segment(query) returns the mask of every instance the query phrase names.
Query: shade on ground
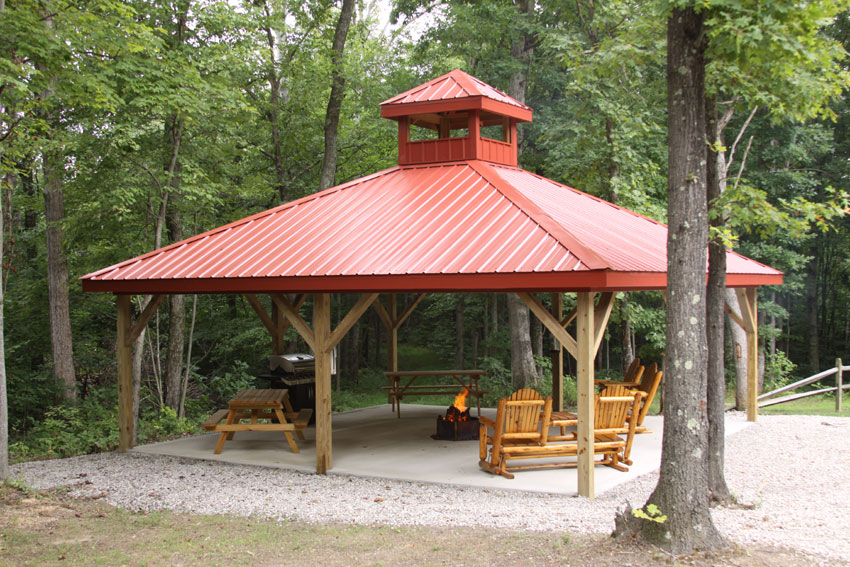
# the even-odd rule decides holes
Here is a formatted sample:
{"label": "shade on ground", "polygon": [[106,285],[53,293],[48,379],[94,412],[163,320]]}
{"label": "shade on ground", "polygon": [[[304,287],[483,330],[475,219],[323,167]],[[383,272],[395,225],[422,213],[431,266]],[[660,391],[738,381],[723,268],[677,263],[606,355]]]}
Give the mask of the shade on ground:
{"label": "shade on ground", "polygon": [[[446,441],[430,439],[436,428],[436,416],[446,413],[444,406],[402,404],[402,418],[397,418],[388,404],[336,414],[333,418],[333,442],[334,468],[328,473],[417,482],[440,483],[481,488],[530,491],[571,495],[577,494],[577,473],[575,468],[519,471],[513,480],[483,472],[478,465],[478,441]],[[214,433],[138,447],[134,451],[151,454],[174,456],[236,464],[288,469],[311,473],[315,471],[315,430],[311,427],[305,431],[305,441],[299,441],[300,454],[291,453],[281,432],[239,432],[232,441],[227,441],[221,454],[212,454],[220,434]],[[631,456],[634,463],[626,473],[602,466],[596,466],[595,477],[597,495],[639,476],[657,469],[660,465],[663,418],[659,416],[648,416],[644,424],[652,430],[651,434],[636,435]],[[730,435],[748,424],[744,422],[727,422],[726,434]],[[495,419],[495,409],[484,408],[482,414]]]}

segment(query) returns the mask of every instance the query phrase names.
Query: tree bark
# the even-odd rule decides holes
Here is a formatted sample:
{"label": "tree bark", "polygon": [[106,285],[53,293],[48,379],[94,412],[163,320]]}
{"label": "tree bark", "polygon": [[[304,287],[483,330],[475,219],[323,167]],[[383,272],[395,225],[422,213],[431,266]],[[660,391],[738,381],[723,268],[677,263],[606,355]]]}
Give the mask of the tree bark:
{"label": "tree bark", "polygon": [[64,231],[61,224],[64,219],[64,198],[63,193],[64,159],[62,155],[52,150],[46,150],[43,155],[45,213],[47,224],[46,235],[47,245],[49,316],[54,373],[64,388],[63,394],[66,400],[76,400],[76,387],[70,316],[68,282],[68,268],[64,250]]}
{"label": "tree bark", "polygon": [[464,315],[465,299],[464,294],[457,294],[457,299],[455,312],[456,334],[456,346],[455,369],[464,369],[464,347],[465,325]]}
{"label": "tree bark", "polygon": [[355,0],[343,0],[342,5],[333,40],[331,57],[332,61],[332,74],[331,91],[326,112],[324,131],[324,154],[319,186],[319,190],[324,190],[334,185],[338,154],[338,127],[341,108],[345,93],[345,78],[343,70],[343,62],[344,48],[355,5]]}
{"label": "tree bark", "polygon": [[646,504],[654,504],[668,519],[662,523],[637,518],[627,511],[617,519],[618,534],[636,533],[651,542],[675,554],[691,553],[696,549],[714,549],[724,544],[710,517],[708,483],[708,436],[705,404],[707,355],[705,282],[707,237],[706,184],[705,94],[704,89],[706,35],[702,15],[690,9],[674,9],[667,23],[668,139],[668,216],[667,351],[666,378],[663,383],[665,410],[661,465],[658,484]]}
{"label": "tree bark", "polygon": [[[5,197],[3,193],[6,175],[0,178],[0,482],[6,481],[9,477],[10,472],[8,454],[8,404],[6,380],[5,353],[5,341],[3,311],[5,290],[3,274],[5,240],[4,231],[4,206]],[[3,0],[0,0],[0,11],[3,10]]]}
{"label": "tree bark", "polygon": [[[68,268],[64,250],[64,231],[61,224],[64,219],[64,200],[63,189],[65,164],[64,156],[56,147],[42,147],[43,193],[45,201],[48,294],[51,341],[54,374],[63,388],[63,397],[67,400],[76,400],[76,385],[69,303],[68,280]],[[48,108],[55,93],[54,87],[55,75],[47,87],[40,96]],[[57,119],[52,110],[46,109],[42,114],[42,118],[54,128],[59,128]],[[48,32],[53,32],[53,14],[47,14],[43,20]],[[43,65],[39,65],[41,72],[50,72]]]}
{"label": "tree bark", "polygon": [[820,346],[819,348],[818,285],[819,262],[818,245],[819,237],[815,237],[813,247],[812,256],[807,266],[806,295],[808,363],[813,374],[820,370],[819,358]]}
{"label": "tree bark", "polygon": [[[183,380],[182,375],[184,356],[185,330],[185,297],[180,294],[172,294],[169,298],[169,326],[165,378],[165,405],[172,409],[179,410]],[[177,157],[183,130],[183,120],[174,115],[166,121],[165,138],[168,158],[165,165],[167,193],[170,197],[166,211],[165,220],[167,232],[170,242],[176,242],[183,239],[183,229],[178,196],[181,180],[181,165]]]}
{"label": "tree bark", "polygon": [[510,335],[512,383],[515,389],[530,387],[537,383],[538,378],[532,354],[531,341],[530,337],[529,310],[515,294],[511,293],[507,295],[508,300],[509,323],[511,331]]}
{"label": "tree bark", "polygon": [[[735,398],[735,405],[737,410],[741,411],[745,411],[747,407],[748,388],[747,375],[747,363],[748,351],[746,331],[739,325],[730,319],[729,326],[732,345],[732,354],[735,366],[736,385]],[[737,296],[733,289],[725,290],[726,298],[726,302],[734,313],[740,317],[741,311]]]}
{"label": "tree bark", "polygon": [[[726,246],[716,234],[709,242],[709,271],[707,287],[707,335],[708,355],[707,380],[709,467],[708,471],[711,502],[722,504],[730,502],[732,498],[725,479],[725,401],[726,391],[725,368],[725,328]],[[718,121],[716,96],[709,96],[706,101],[707,138],[709,143],[707,166],[707,202],[709,211],[722,193],[726,176],[725,159],[721,149],[723,140]],[[712,227],[722,228],[726,222],[722,215],[714,218],[709,222]]]}
{"label": "tree bark", "polygon": [[544,333],[542,324],[538,318],[530,316],[530,336],[532,348],[532,354],[535,361],[535,366],[538,376],[538,380],[543,378],[544,367],[537,365],[537,359],[543,357],[543,339]]}
{"label": "tree bark", "polygon": [[[513,385],[517,388],[527,387],[537,382],[538,377],[533,358],[528,307],[513,293],[508,293],[507,299],[510,333],[511,361]],[[511,46],[511,55],[518,67],[516,72],[511,75],[509,86],[509,95],[518,101],[524,103],[527,89],[527,70],[533,57],[534,37],[524,32]],[[534,13],[535,0],[517,0],[515,3],[519,18],[531,18]],[[521,130],[517,131],[518,152],[521,153],[522,141]]]}

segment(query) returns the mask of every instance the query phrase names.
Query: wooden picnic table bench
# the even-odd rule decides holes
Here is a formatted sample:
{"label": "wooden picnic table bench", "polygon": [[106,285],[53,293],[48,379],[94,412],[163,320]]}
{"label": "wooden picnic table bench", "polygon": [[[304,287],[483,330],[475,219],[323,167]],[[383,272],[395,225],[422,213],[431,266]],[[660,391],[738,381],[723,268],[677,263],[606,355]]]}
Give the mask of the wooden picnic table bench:
{"label": "wooden picnic table bench", "polygon": [[[427,370],[425,371],[405,371],[385,372],[388,384],[380,389],[387,391],[393,411],[400,417],[400,403],[405,396],[454,395],[461,393],[464,389],[468,391],[469,396],[476,398],[478,414],[480,416],[481,397],[489,392],[479,388],[479,378],[487,373],[482,370]],[[414,384],[421,379],[430,379],[435,380],[440,378],[451,378],[454,382],[446,383]]]}
{"label": "wooden picnic table bench", "polygon": [[[203,424],[205,430],[221,432],[214,454],[221,453],[225,441],[233,438],[236,431],[283,431],[292,452],[297,454],[299,450],[292,434],[293,430],[300,439],[304,440],[303,431],[307,426],[314,410],[308,408],[295,412],[290,402],[287,389],[251,389],[240,391],[229,403],[229,408],[217,410]],[[266,422],[260,424],[261,419]]]}

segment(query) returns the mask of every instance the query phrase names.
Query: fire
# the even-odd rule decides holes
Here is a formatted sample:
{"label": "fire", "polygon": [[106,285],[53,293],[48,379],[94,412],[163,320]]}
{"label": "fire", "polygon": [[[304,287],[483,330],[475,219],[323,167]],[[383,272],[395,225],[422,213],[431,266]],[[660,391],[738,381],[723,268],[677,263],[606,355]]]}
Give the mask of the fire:
{"label": "fire", "polygon": [[457,409],[458,413],[466,412],[467,408],[465,401],[468,394],[468,390],[464,388],[464,391],[457,395],[454,401],[453,406]]}

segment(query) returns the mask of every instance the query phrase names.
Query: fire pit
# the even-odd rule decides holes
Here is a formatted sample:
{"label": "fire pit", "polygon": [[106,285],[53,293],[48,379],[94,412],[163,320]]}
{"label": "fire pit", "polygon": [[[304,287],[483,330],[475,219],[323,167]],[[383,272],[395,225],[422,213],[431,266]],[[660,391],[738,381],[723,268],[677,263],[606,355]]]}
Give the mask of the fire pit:
{"label": "fire pit", "polygon": [[464,390],[462,393],[457,395],[453,404],[448,409],[445,416],[437,416],[436,426],[436,434],[431,437],[437,440],[449,440],[453,441],[470,440],[475,440],[479,439],[479,419],[471,417],[469,409],[465,404],[465,400],[468,394],[468,390]]}

